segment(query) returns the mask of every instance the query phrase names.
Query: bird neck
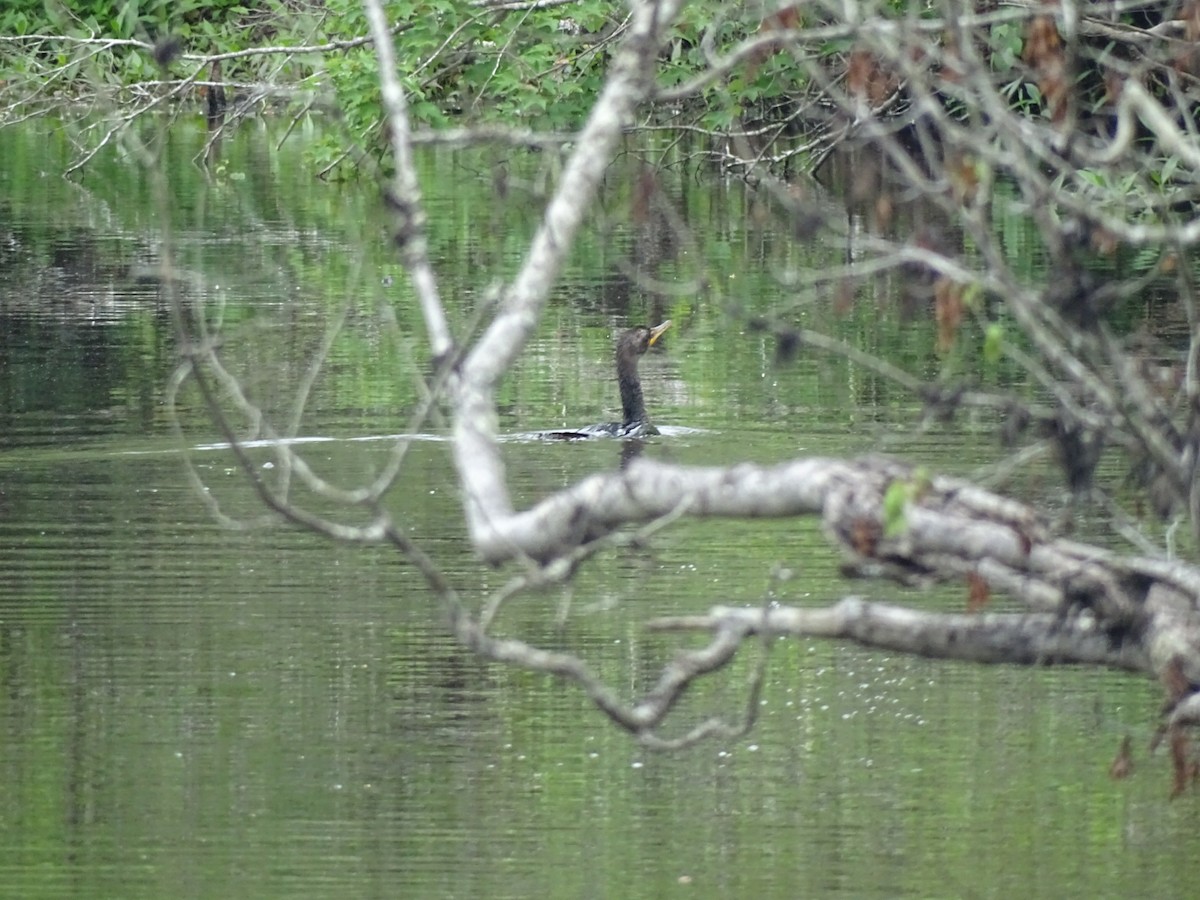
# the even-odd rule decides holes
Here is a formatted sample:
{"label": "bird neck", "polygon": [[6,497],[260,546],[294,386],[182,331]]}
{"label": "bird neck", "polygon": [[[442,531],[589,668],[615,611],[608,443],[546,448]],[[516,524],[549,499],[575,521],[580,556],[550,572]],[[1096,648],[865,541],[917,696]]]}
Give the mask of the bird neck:
{"label": "bird neck", "polygon": [[628,426],[644,422],[646,418],[643,396],[640,385],[636,382],[621,382],[621,390],[623,413],[623,425]]}
{"label": "bird neck", "polygon": [[617,361],[618,379],[623,411],[623,426],[627,427],[644,422],[646,418],[643,395],[637,369],[637,359],[626,356],[619,355]]}

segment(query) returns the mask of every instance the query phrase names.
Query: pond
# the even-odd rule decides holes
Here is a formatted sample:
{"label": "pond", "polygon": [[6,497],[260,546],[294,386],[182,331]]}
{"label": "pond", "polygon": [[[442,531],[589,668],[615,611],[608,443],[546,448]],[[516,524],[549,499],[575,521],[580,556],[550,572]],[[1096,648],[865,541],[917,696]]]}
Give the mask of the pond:
{"label": "pond", "polygon": [[[168,310],[154,273],[169,224],[180,287],[223,321],[226,360],[268,412],[283,417],[332,320],[347,317],[297,430],[316,469],[346,485],[380,469],[418,400],[423,333],[371,185],[315,182],[303,154],[321,127],[311,121],[280,144],[282,128],[266,121],[244,127],[209,173],[192,164],[205,139],[200,128],[176,124],[169,143],[170,209],[164,222],[145,172],[115,153],[102,154],[77,182],[56,177],[72,150],[63,132],[44,123],[0,131],[0,632],[0,893],[16,897],[799,897],[1172,895],[1196,877],[1194,796],[1168,804],[1169,764],[1139,751],[1135,778],[1114,784],[1105,773],[1124,733],[1144,749],[1157,703],[1154,685],[1112,673],[975,667],[904,658],[828,642],[782,640],[773,647],[757,724],[744,739],[651,754],[611,726],[573,687],[473,660],[448,639],[439,609],[417,573],[386,549],[340,547],[278,524],[227,530],[209,512],[250,519],[263,512],[193,392],[180,396],[178,437],[163,398],[177,361]],[[781,361],[772,338],[745,326],[752,314],[784,314],[927,371],[939,365],[930,323],[907,319],[867,291],[850,311],[783,287],[783,275],[845,254],[764,226],[743,186],[714,177],[662,175],[654,194],[689,224],[667,241],[633,202],[652,153],[632,146],[612,177],[537,336],[501,393],[505,461],[518,503],[621,463],[621,443],[522,441],[523,432],[607,420],[619,409],[612,372],[612,336],[625,325],[673,319],[673,328],[641,365],[648,407],[666,434],[643,447],[644,454],[701,465],[885,450],[940,471],[969,474],[997,457],[992,422],[918,428],[916,401],[842,362],[808,355]],[[848,589],[816,524],[687,522],[589,564],[570,589],[521,598],[503,611],[502,630],[578,652],[628,695],[647,684],[674,644],[640,628],[647,618],[728,603],[830,603]],[[489,291],[515,271],[555,163],[545,158],[428,150],[420,158],[435,258],[456,332],[468,333]],[[414,441],[390,509],[469,597],[504,583],[507,573],[479,569],[468,549],[442,421],[433,418]],[[742,716],[757,648],[747,648],[734,667],[690,694],[676,715],[676,729],[714,711]],[[878,586],[907,603],[962,605],[961,591],[914,595]],[[185,458],[208,489],[203,499],[186,477]],[[777,562],[797,574],[772,586]],[[649,277],[680,290],[650,294]]]}

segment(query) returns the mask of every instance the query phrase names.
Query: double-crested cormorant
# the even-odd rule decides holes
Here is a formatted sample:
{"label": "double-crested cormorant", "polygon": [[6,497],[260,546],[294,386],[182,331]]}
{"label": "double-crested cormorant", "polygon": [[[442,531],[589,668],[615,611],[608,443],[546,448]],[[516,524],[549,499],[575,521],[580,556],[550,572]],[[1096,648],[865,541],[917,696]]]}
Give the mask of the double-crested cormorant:
{"label": "double-crested cormorant", "polygon": [[625,331],[618,337],[616,345],[616,369],[622,404],[623,421],[595,424],[568,431],[555,431],[547,433],[550,437],[567,439],[604,436],[621,437],[639,437],[659,434],[658,429],[647,419],[641,385],[637,369],[639,360],[670,326],[672,321],[668,320],[652,328],[643,325]]}

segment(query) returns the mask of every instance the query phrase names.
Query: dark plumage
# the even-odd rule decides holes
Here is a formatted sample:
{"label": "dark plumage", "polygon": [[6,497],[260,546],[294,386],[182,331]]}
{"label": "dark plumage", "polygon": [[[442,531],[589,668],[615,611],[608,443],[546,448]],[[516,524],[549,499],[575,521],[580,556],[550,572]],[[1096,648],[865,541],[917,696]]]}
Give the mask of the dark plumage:
{"label": "dark plumage", "polygon": [[637,437],[660,434],[647,417],[638,370],[638,361],[672,324],[669,319],[656,327],[638,326],[622,333],[617,339],[615,356],[617,377],[622,404],[622,421],[589,425],[575,430],[547,432],[546,437],[565,439],[605,436],[618,437]]}

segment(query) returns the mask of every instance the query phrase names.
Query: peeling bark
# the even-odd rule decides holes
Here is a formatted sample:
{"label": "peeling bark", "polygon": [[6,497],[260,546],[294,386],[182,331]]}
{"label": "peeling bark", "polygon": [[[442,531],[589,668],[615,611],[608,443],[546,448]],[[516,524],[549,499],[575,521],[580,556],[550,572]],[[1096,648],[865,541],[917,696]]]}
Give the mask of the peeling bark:
{"label": "peeling bark", "polygon": [[[477,545],[492,563],[523,557],[545,562],[629,524],[648,522],[665,515],[744,518],[821,515],[825,532],[858,571],[905,582],[981,579],[993,594],[1006,593],[1031,610],[1024,616],[950,616],[852,604],[837,608],[835,628],[815,613],[791,619],[772,611],[769,630],[842,637],[924,655],[986,662],[1102,664],[1156,675],[1178,656],[1189,679],[1200,683],[1200,570],[1182,563],[1118,555],[1107,550],[1055,537],[1032,508],[956,479],[927,477],[892,459],[869,457],[853,461],[812,458],[769,467],[742,464],[727,468],[686,467],[642,460],[621,472],[593,476],[525,511],[492,519],[488,535],[502,539]],[[913,493],[903,510],[903,529],[888,537],[883,508],[888,491],[896,484],[911,484]],[[705,618],[710,627],[731,614],[727,611]]]}
{"label": "peeling bark", "polygon": [[652,630],[712,630],[739,625],[749,633],[852,640],[862,645],[922,656],[987,664],[1047,665],[1074,664],[1096,665],[1131,671],[1145,671],[1150,663],[1138,645],[1112,641],[1093,621],[1065,620],[1050,614],[945,614],[914,610],[849,596],[829,607],[814,609],[775,606],[765,611],[753,608],[719,606],[700,616],[664,617],[647,623]]}

